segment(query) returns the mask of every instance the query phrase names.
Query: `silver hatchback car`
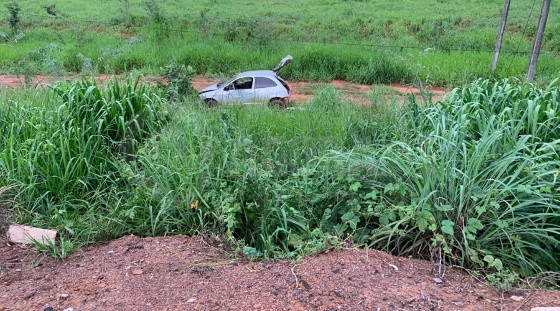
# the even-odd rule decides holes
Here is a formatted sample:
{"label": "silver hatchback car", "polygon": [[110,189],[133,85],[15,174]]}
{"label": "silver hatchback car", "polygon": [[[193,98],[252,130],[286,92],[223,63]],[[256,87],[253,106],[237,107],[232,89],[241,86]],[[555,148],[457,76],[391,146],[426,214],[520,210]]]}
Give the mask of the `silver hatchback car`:
{"label": "silver hatchback car", "polygon": [[290,93],[290,89],[286,82],[277,75],[278,71],[293,59],[289,54],[272,70],[260,70],[243,72],[223,83],[216,83],[200,91],[198,96],[210,107],[220,104],[230,104],[241,103],[245,104],[262,103],[268,103],[269,106],[275,106],[280,108],[284,108],[289,100]]}

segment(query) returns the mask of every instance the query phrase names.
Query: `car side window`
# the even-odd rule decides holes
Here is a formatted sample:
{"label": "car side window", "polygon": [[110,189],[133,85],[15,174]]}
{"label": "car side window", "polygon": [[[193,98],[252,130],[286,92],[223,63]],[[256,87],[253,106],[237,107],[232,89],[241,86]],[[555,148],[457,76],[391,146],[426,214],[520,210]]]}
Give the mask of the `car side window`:
{"label": "car side window", "polygon": [[240,78],[233,82],[233,89],[238,90],[248,89],[252,89],[253,87],[253,78],[249,77],[243,77],[245,78]]}
{"label": "car side window", "polygon": [[272,87],[276,87],[277,85],[277,83],[272,80],[268,78],[262,77],[256,77],[255,80],[255,89],[266,88]]}

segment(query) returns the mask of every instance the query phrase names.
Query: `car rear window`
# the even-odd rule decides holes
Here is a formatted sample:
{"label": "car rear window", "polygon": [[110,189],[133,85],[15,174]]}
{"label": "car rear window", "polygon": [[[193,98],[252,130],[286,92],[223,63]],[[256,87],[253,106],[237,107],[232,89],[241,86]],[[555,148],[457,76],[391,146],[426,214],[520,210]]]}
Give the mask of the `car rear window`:
{"label": "car rear window", "polygon": [[274,81],[268,78],[262,77],[256,77],[255,80],[255,88],[264,88],[275,87],[278,85]]}

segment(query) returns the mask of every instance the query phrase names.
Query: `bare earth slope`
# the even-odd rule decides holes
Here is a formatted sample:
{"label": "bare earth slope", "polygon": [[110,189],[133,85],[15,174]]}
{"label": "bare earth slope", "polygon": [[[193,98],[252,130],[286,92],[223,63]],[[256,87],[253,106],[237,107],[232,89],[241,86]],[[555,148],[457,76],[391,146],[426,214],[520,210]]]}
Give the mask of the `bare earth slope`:
{"label": "bare earth slope", "polygon": [[76,253],[66,260],[58,261],[8,243],[2,235],[0,239],[0,310],[43,310],[48,307],[58,310],[69,308],[76,310],[375,310],[469,310],[527,310],[535,306],[560,306],[560,292],[537,290],[523,290],[513,294],[524,296],[523,300],[518,302],[510,298],[513,293],[501,294],[455,270],[448,270],[441,284],[434,283],[430,262],[395,257],[382,252],[370,250],[346,249],[308,257],[298,261],[258,262],[228,258],[228,253],[218,246],[199,237],[176,236],[161,238],[143,238],[127,236],[103,245],[92,246]]}

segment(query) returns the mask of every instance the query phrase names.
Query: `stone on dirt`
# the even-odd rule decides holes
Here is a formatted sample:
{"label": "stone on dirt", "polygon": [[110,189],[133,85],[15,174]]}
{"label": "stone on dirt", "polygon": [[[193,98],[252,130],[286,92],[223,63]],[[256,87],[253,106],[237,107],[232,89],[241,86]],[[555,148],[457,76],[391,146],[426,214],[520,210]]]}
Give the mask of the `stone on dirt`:
{"label": "stone on dirt", "polygon": [[16,225],[10,225],[10,226],[7,232],[8,239],[13,243],[29,244],[33,244],[33,239],[43,244],[54,244],[56,237],[57,233],[55,230],[43,229],[28,226]]}

